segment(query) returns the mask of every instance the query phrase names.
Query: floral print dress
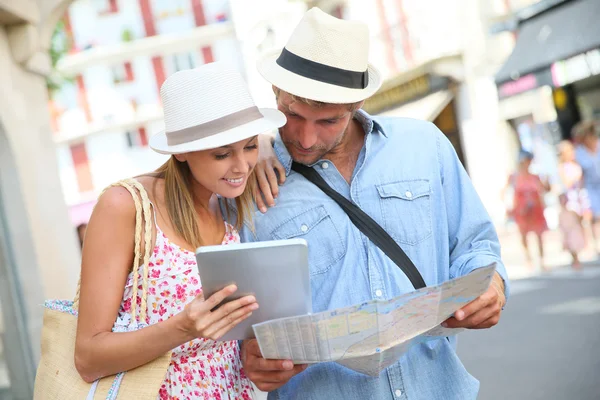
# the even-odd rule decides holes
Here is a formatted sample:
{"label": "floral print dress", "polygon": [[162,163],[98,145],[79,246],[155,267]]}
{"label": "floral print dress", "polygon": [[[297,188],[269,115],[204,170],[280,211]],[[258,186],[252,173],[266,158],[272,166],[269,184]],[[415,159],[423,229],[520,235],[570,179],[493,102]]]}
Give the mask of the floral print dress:
{"label": "floral print dress", "polygon": [[[242,370],[238,346],[236,341],[219,342],[207,339],[196,339],[173,349],[172,359],[163,384],[156,399],[186,400],[191,399],[253,399],[253,386]],[[194,253],[179,247],[170,241],[156,224],[156,243],[149,262],[148,302],[148,314],[145,322],[150,325],[163,321],[183,310],[186,305],[202,292],[202,287]],[[128,325],[130,316],[133,274],[129,274],[117,321],[118,325]],[[226,223],[226,233],[222,244],[240,243],[239,233],[230,225]],[[139,277],[138,296],[138,306],[140,305],[142,292],[141,277]]]}

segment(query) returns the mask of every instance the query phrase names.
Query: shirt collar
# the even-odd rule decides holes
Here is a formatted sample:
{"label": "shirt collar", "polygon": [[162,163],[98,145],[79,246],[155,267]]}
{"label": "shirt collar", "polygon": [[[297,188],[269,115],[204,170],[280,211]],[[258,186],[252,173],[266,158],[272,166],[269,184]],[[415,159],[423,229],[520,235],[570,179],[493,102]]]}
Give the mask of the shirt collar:
{"label": "shirt collar", "polygon": [[[366,134],[376,133],[378,132],[387,137],[387,135],[378,122],[373,119],[368,113],[361,109],[359,109],[356,113],[354,117],[362,126]],[[279,132],[278,132],[275,139],[274,148],[275,153],[281,163],[284,167],[286,172],[287,177],[290,173],[293,160],[282,141]]]}

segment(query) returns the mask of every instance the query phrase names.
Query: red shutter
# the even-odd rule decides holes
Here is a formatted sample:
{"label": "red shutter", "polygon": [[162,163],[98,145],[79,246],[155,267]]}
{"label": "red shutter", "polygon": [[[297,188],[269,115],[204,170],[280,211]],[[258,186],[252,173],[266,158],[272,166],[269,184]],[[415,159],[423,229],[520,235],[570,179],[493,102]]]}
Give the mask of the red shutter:
{"label": "red shutter", "polygon": [[[191,0],[195,23],[197,27],[206,25],[206,20],[204,12],[203,1],[201,0]],[[214,61],[214,58],[211,46],[206,46],[202,48],[202,53],[205,63],[209,63]]]}
{"label": "red shutter", "polygon": [[85,145],[85,143],[79,143],[77,144],[71,145],[70,149],[75,170],[76,176],[79,192],[88,192],[93,190],[92,178],[89,163],[89,161]]}
{"label": "red shutter", "polygon": [[131,62],[127,61],[129,62],[125,62],[124,66],[125,72],[125,80],[128,82],[134,81],[134,76]]}
{"label": "red shutter", "polygon": [[78,104],[84,111],[87,122],[92,122],[92,117],[90,107],[87,99],[87,95],[84,80],[82,75],[77,75],[76,79],[78,90]]}
{"label": "red shutter", "polygon": [[138,129],[140,145],[143,147],[147,146],[148,144],[148,138],[146,130],[143,126]]}
{"label": "red shutter", "polygon": [[117,13],[118,11],[118,5],[117,0],[109,0],[109,13]]}
{"label": "red shutter", "polygon": [[[146,36],[154,36],[157,34],[155,24],[152,8],[149,0],[139,0],[139,3],[142,14],[145,29],[146,33]],[[152,62],[155,74],[155,79],[157,86],[157,90],[160,94],[160,89],[166,77],[165,76],[164,66],[163,64],[162,57],[153,57]]]}

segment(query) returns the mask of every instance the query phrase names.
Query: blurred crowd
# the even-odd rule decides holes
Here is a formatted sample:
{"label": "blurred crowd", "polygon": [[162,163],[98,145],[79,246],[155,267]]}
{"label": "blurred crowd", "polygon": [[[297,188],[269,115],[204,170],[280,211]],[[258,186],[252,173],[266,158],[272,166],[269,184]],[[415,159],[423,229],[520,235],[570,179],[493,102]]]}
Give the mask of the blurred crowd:
{"label": "blurred crowd", "polygon": [[565,140],[558,144],[558,169],[559,183],[553,187],[547,178],[532,172],[531,167],[534,157],[532,152],[520,150],[517,169],[508,178],[506,189],[513,188],[513,200],[507,214],[513,219],[518,227],[521,237],[521,241],[529,268],[534,268],[532,251],[529,247],[527,238],[530,233],[536,236],[539,253],[539,265],[543,270],[547,269],[544,256],[544,234],[548,229],[548,224],[544,213],[546,206],[544,199],[546,193],[555,190],[558,196],[560,208],[558,218],[558,227],[562,235],[562,247],[572,256],[572,268],[581,269],[580,254],[587,246],[591,246],[599,256],[598,244],[600,219],[600,156],[598,123],[594,121],[583,121],[574,126],[571,136],[573,141]]}

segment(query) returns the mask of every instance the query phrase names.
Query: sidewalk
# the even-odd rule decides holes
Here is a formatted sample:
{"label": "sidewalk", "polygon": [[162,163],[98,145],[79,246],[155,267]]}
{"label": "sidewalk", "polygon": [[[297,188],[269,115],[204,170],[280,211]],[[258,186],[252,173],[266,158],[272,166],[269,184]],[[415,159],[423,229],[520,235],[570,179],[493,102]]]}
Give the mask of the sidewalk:
{"label": "sidewalk", "polygon": [[[528,237],[529,251],[532,256],[534,268],[527,267],[527,265],[524,251],[522,247],[520,235],[515,224],[509,224],[505,226],[497,226],[498,233],[501,245],[502,259],[505,265],[510,279],[513,280],[525,278],[538,275],[542,272],[539,266],[539,253],[536,236],[532,234]],[[572,260],[570,254],[563,250],[561,233],[557,230],[549,231],[544,234],[544,243],[545,263],[548,268],[553,269],[570,265]],[[589,243],[587,247],[579,256],[582,263],[589,262],[596,262],[598,258],[592,246]]]}

